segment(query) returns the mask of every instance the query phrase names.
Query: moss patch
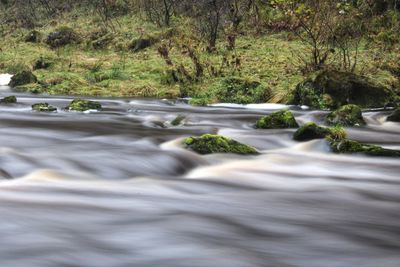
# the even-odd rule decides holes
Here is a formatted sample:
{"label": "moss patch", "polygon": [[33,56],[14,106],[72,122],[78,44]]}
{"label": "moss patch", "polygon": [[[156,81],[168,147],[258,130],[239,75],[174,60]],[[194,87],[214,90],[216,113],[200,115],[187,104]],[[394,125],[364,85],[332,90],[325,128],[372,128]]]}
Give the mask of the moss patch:
{"label": "moss patch", "polygon": [[32,105],[32,110],[38,112],[53,112],[57,111],[57,108],[48,104],[49,103],[37,103]]}
{"label": "moss patch", "polygon": [[259,82],[241,78],[237,77],[230,77],[222,80],[221,81],[216,88],[214,88],[216,99],[217,97],[218,102],[231,103],[243,104],[258,103],[265,103],[271,96],[271,90],[267,88]]}
{"label": "moss patch", "polygon": [[256,124],[256,128],[265,129],[280,129],[291,128],[295,128],[299,127],[299,126],[296,121],[292,112],[288,110],[282,110],[273,113],[258,120]]}
{"label": "moss patch", "polygon": [[184,144],[187,148],[192,150],[200,154],[224,153],[243,154],[243,155],[248,154],[258,154],[257,150],[251,146],[240,143],[232,139],[223,136],[217,135],[206,134],[199,137],[189,137],[184,140]]}
{"label": "moss patch", "polygon": [[16,96],[10,96],[6,97],[2,98],[4,99],[0,99],[0,103],[8,104],[12,104],[17,102],[17,100]]}
{"label": "moss patch", "polygon": [[346,105],[341,107],[335,111],[329,114],[327,118],[326,119],[327,124],[331,125],[350,126],[361,126],[366,124],[363,118],[361,108],[355,105],[349,104],[351,105]]}
{"label": "moss patch", "polygon": [[328,139],[329,144],[332,151],[336,153],[353,154],[357,153],[361,153],[372,156],[393,157],[400,157],[400,150],[393,150],[387,149],[374,145],[360,143],[356,141],[345,139],[338,140]]}
{"label": "moss patch", "polygon": [[9,86],[14,87],[20,86],[37,82],[37,78],[31,71],[23,70],[24,71],[17,72],[11,79]]}
{"label": "moss patch", "polygon": [[182,124],[182,123],[186,118],[185,116],[179,115],[175,118],[175,119],[171,121],[171,125],[176,126],[178,126]]}
{"label": "moss patch", "polygon": [[102,109],[102,105],[98,102],[80,99],[74,99],[67,108],[68,110],[72,111],[76,111],[83,112],[89,110],[100,110]]}

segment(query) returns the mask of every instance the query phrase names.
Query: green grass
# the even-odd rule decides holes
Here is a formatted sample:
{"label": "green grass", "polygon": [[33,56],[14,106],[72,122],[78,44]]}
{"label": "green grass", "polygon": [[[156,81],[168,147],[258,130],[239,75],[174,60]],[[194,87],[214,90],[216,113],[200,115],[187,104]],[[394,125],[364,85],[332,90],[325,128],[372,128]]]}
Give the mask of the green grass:
{"label": "green grass", "polygon": [[[41,56],[53,62],[50,68],[33,71],[41,84],[25,86],[25,89],[38,93],[74,95],[80,96],[147,97],[172,98],[187,94],[187,95],[215,101],[211,88],[217,88],[225,77],[235,76],[259,82],[271,91],[270,102],[285,102],[292,91],[305,77],[299,70],[298,54],[303,52],[305,48],[301,42],[283,33],[259,36],[239,36],[235,51],[226,51],[224,40],[220,40],[216,52],[211,54],[205,52],[205,45],[196,41],[186,21],[177,21],[177,35],[171,39],[173,44],[183,43],[195,45],[201,62],[214,66],[218,68],[225,56],[229,60],[234,56],[240,58],[240,67],[226,67],[221,75],[214,77],[206,67],[204,77],[195,82],[181,84],[170,82],[167,65],[157,52],[158,44],[138,53],[133,53],[127,50],[128,43],[142,35],[160,36],[169,29],[159,29],[154,25],[131,16],[120,17],[114,23],[116,31],[108,33],[114,37],[107,49],[95,50],[90,44],[89,37],[101,29],[101,21],[98,17],[80,15],[78,19],[70,19],[73,13],[57,19],[58,23],[42,23],[51,26],[35,29],[42,33],[43,38],[60,26],[70,26],[82,37],[82,43],[58,49],[51,49],[43,42],[37,44],[24,42],[24,37],[30,31],[22,29],[6,29],[0,39],[0,72],[13,73],[22,69],[31,69]],[[368,76],[386,86],[395,86],[398,80],[388,71],[378,64],[375,55],[380,54],[378,49],[363,47],[360,52],[359,72]],[[176,65],[183,64],[190,73],[194,73],[194,67],[189,57],[174,45],[170,52],[170,56]],[[389,52],[382,57],[381,62],[392,57],[396,52]]]}

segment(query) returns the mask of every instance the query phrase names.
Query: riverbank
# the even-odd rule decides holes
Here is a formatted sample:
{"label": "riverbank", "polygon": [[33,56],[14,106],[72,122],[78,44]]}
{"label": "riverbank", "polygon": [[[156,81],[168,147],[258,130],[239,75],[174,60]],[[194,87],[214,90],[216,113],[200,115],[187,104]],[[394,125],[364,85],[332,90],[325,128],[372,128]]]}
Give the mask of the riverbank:
{"label": "riverbank", "polygon": [[[5,27],[2,32],[0,42],[0,73],[15,73],[22,70],[31,70],[38,78],[38,83],[21,86],[22,90],[53,95],[136,97],[173,98],[185,96],[202,98],[207,92],[211,99],[221,85],[222,81],[228,77],[238,77],[247,81],[260,83],[269,93],[264,102],[286,103],[297,84],[309,76],[301,71],[301,57],[308,48],[295,36],[287,32],[256,34],[250,32],[237,35],[235,50],[228,50],[226,40],[220,40],[214,53],[208,53],[203,45],[191,33],[184,20],[172,29],[167,28],[161,29],[138,18],[123,16],[118,18],[118,26],[113,31],[102,28],[96,18],[80,16],[72,20],[73,14],[68,14],[63,17],[35,29],[38,33],[39,38],[36,42],[27,41],[27,37],[33,31],[21,28],[15,29]],[[391,89],[398,88],[399,79],[387,65],[399,64],[397,50],[383,52],[379,46],[364,44],[359,49],[357,73],[367,76],[377,83]],[[194,77],[190,81],[176,82],[171,77],[171,68],[159,54],[158,48],[165,43],[169,48],[169,57],[175,66],[182,65],[191,77],[196,71],[196,67],[182,43],[193,48],[203,68],[204,75],[198,78]],[[52,32],[56,32],[61,27],[67,27],[74,30],[79,38],[79,42],[56,48],[52,48],[46,43],[46,39]],[[150,36],[158,36],[157,42],[147,48],[134,51],[131,43]],[[211,73],[215,70],[222,71],[218,76]]]}

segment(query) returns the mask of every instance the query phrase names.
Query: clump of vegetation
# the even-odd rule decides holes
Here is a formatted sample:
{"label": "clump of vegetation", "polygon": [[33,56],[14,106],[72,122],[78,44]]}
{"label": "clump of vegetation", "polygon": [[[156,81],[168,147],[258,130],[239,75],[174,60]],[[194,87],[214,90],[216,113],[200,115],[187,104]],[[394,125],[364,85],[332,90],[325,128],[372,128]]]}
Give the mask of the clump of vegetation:
{"label": "clump of vegetation", "polygon": [[171,125],[173,126],[177,126],[181,125],[186,118],[186,116],[180,115],[178,115],[175,119],[171,121]]}
{"label": "clump of vegetation", "polygon": [[102,109],[102,105],[99,102],[86,100],[80,99],[76,99],[72,101],[67,108],[67,110],[73,111],[77,111],[82,112],[89,110],[100,110]]}
{"label": "clump of vegetation", "polygon": [[389,117],[388,115],[387,121],[398,122],[400,122],[400,108],[397,108]]}
{"label": "clump of vegetation", "polygon": [[37,103],[32,105],[32,110],[38,112],[56,112],[57,110],[57,108],[48,104],[49,103]]}
{"label": "clump of vegetation", "polygon": [[54,62],[52,62],[46,58],[45,58],[42,56],[40,56],[39,59],[36,60],[33,67],[34,70],[44,69],[48,69],[52,64]]}
{"label": "clump of vegetation", "polygon": [[72,28],[65,26],[58,28],[53,32],[52,32],[47,36],[46,43],[52,48],[57,48],[65,46],[71,44],[77,43],[81,40],[79,36]]}
{"label": "clump of vegetation", "polygon": [[361,143],[356,141],[345,139],[334,140],[332,139],[328,139],[330,147],[333,152],[338,153],[351,154],[360,153],[372,156],[393,157],[400,157],[400,150],[392,150],[383,148],[379,146],[366,144]]}
{"label": "clump of vegetation", "polygon": [[40,43],[41,41],[41,36],[42,36],[40,32],[35,30],[30,31],[27,35],[26,35],[24,40],[26,41],[24,42],[36,43]]}
{"label": "clump of vegetation", "polygon": [[9,104],[17,103],[17,99],[16,96],[7,96],[9,97],[5,97],[1,99],[0,98],[0,103]]}
{"label": "clump of vegetation", "polygon": [[326,120],[327,124],[331,125],[348,126],[362,126],[366,124],[363,118],[361,109],[359,106],[350,104],[351,105],[346,105],[341,107],[335,111],[331,112],[327,117]]}
{"label": "clump of vegetation", "polygon": [[299,126],[295,119],[295,118],[292,112],[288,110],[282,110],[273,113],[267,116],[265,116],[258,120],[256,124],[256,128],[265,129],[277,129],[294,128],[298,128]]}
{"label": "clump of vegetation", "polygon": [[37,77],[30,71],[24,70],[15,74],[11,79],[9,86],[14,87],[20,86],[32,83],[36,83],[37,81]]}
{"label": "clump of vegetation", "polygon": [[189,104],[195,106],[206,106],[211,103],[212,103],[212,100],[208,98],[204,98],[206,97],[202,98],[194,98],[190,99]]}
{"label": "clump of vegetation", "polygon": [[200,154],[224,153],[243,154],[243,155],[250,154],[258,154],[257,150],[251,146],[240,143],[232,139],[223,136],[217,135],[206,134],[199,137],[189,137],[184,140],[184,144],[187,148],[192,150]]}
{"label": "clump of vegetation", "polygon": [[219,102],[232,103],[244,104],[257,103],[266,103],[271,96],[271,91],[259,82],[241,78],[237,77],[230,77],[222,80],[218,86],[214,88],[215,92],[215,96]]}

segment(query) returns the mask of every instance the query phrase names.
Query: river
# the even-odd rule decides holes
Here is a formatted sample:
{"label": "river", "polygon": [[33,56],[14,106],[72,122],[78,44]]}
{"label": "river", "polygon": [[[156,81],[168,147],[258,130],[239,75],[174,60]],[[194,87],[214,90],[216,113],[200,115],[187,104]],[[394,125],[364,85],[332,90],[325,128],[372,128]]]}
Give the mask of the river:
{"label": "river", "polygon": [[[74,266],[103,267],[289,267],[348,267],[352,266],[375,267],[400,267],[400,159],[331,154],[323,139],[299,144],[291,139],[294,130],[257,130],[252,127],[258,118],[282,107],[277,105],[194,107],[178,101],[139,99],[98,99],[105,108],[100,112],[79,113],[59,111],[55,113],[45,114],[31,112],[30,105],[45,101],[61,109],[72,100],[67,97],[51,97],[12,92],[8,87],[2,86],[0,90],[1,97],[17,94],[18,104],[0,106],[0,263],[1,267],[70,267]],[[182,137],[216,132],[254,146],[262,153],[258,156],[214,155],[201,156],[184,149],[180,145]],[[400,150],[400,124],[385,122],[388,111],[365,112],[368,127],[347,129],[352,139]],[[326,112],[304,110],[290,106],[299,123],[314,121],[322,123]],[[178,115],[187,116],[182,126],[173,126],[169,124]]]}

